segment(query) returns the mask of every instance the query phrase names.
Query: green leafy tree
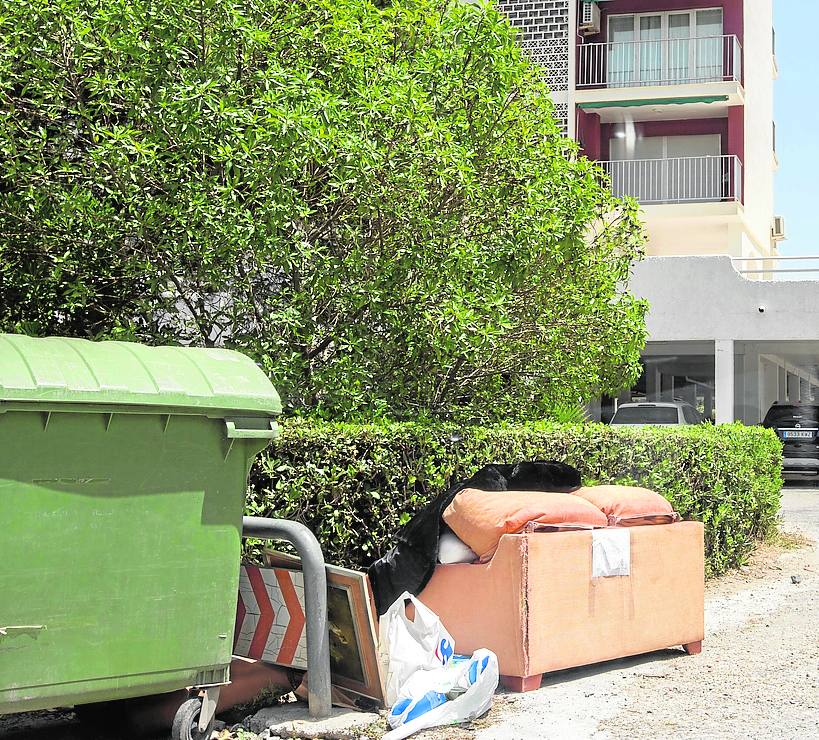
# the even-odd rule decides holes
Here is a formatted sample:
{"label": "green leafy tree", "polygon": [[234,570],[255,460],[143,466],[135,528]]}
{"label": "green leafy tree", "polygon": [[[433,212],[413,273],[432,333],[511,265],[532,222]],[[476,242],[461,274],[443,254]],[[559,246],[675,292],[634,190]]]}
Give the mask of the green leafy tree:
{"label": "green leafy tree", "polygon": [[38,334],[67,334],[239,348],[261,362],[293,408],[340,418],[376,413],[481,419],[541,417],[555,403],[620,389],[634,378],[644,337],[644,306],[626,291],[631,267],[643,240],[634,204],[612,198],[602,173],[559,133],[547,89],[534,68],[522,57],[509,24],[490,6],[431,0],[165,0],[0,0],[0,329]]}

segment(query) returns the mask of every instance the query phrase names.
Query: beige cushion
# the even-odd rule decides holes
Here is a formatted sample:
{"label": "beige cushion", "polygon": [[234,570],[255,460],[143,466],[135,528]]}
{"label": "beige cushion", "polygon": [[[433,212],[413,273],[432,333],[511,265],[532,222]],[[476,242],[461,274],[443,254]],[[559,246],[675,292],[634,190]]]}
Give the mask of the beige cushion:
{"label": "beige cushion", "polygon": [[532,491],[512,491],[492,492],[473,489],[465,489],[457,494],[443,514],[443,519],[458,537],[485,561],[493,555],[503,534],[520,533],[529,522],[564,529],[607,527],[607,519],[602,511],[582,498],[563,493]]}
{"label": "beige cushion", "polygon": [[597,507],[607,516],[609,525],[614,526],[632,526],[640,524],[668,524],[679,520],[670,503],[663,497],[654,491],[641,487],[614,485],[600,485],[598,486],[583,487],[570,494],[582,498]]}

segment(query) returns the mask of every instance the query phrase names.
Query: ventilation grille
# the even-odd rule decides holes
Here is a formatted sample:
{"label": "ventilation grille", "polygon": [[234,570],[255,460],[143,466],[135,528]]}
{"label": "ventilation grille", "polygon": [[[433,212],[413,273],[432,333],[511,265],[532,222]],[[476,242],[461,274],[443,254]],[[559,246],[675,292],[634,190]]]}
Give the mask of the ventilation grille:
{"label": "ventilation grille", "polygon": [[564,103],[554,103],[554,114],[559,124],[564,135],[568,135],[568,104]]}
{"label": "ventilation grille", "polygon": [[569,0],[534,0],[526,2],[514,2],[510,0],[498,0],[498,9],[508,17],[511,24],[520,30],[521,47],[530,59],[544,69],[545,81],[553,92],[569,91]]}

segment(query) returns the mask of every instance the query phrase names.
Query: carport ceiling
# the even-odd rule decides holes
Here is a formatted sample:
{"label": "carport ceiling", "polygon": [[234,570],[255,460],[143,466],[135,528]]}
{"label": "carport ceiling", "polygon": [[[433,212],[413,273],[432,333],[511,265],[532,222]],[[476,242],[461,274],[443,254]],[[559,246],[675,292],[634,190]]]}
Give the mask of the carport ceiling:
{"label": "carport ceiling", "polygon": [[715,366],[714,357],[680,356],[656,356],[643,358],[646,369],[656,369],[665,375],[684,376],[689,376],[701,378],[709,378],[713,381]]}

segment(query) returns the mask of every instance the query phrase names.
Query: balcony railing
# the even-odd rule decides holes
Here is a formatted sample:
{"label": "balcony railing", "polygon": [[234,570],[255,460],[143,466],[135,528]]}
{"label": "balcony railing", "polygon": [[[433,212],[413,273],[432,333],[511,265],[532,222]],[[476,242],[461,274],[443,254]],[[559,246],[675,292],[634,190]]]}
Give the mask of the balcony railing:
{"label": "balcony railing", "polygon": [[732,262],[735,268],[740,274],[760,276],[764,279],[778,279],[782,280],[793,279],[806,279],[817,280],[810,273],[819,273],[819,255],[789,256],[776,255],[771,257],[732,257]]}
{"label": "balcony railing", "polygon": [[639,86],[672,85],[740,80],[742,67],[741,55],[742,51],[737,37],[733,35],[722,36],[610,43],[592,43],[579,46],[577,88],[617,88]]}
{"label": "balcony railing", "polygon": [[600,163],[609,176],[613,193],[618,197],[631,196],[643,204],[687,203],[708,202],[742,201],[742,164],[738,157],[733,155],[655,159],[609,161]]}

